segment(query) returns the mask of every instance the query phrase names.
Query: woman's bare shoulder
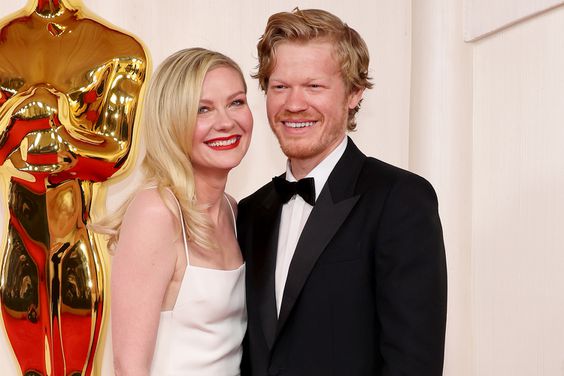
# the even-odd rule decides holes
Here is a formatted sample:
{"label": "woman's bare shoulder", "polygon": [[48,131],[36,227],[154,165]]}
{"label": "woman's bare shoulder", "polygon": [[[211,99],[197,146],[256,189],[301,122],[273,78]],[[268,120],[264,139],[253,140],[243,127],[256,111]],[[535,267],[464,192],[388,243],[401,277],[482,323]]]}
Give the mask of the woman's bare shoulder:
{"label": "woman's bare shoulder", "polygon": [[171,211],[170,204],[177,205],[173,202],[174,198],[171,193],[165,193],[165,197],[164,200],[157,188],[148,188],[146,189],[142,189],[136,192],[126,212],[126,216],[136,217],[141,216],[150,218],[143,218],[151,220],[151,217],[156,216],[155,220],[162,220],[168,218],[176,218],[176,211]]}
{"label": "woman's bare shoulder", "polygon": [[174,239],[177,231],[178,223],[177,214],[172,211],[169,205],[166,204],[159,192],[155,187],[148,189],[143,189],[136,192],[125,214],[122,225],[120,238],[125,235],[131,232],[135,232],[139,238],[147,240],[157,238],[167,238]]}

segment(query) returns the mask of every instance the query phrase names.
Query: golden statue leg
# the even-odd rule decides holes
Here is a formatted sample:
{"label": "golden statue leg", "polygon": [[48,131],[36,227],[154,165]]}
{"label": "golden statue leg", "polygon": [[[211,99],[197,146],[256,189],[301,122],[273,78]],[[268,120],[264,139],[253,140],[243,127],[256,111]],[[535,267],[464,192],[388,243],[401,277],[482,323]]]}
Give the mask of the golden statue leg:
{"label": "golden statue leg", "polygon": [[17,215],[11,216],[8,243],[8,250],[5,254],[1,275],[6,282],[2,290],[2,313],[7,333],[23,373],[31,375],[75,375],[90,374],[93,364],[93,359],[102,322],[102,298],[99,287],[103,284],[102,275],[96,262],[95,249],[90,243],[83,217],[82,187],[77,181],[70,181],[50,190],[44,194],[37,194],[16,183],[12,183],[11,194],[13,200],[9,212]]}
{"label": "golden statue leg", "polygon": [[2,298],[1,309],[5,328],[14,352],[20,361],[20,366],[24,374],[28,371],[33,371],[40,375],[46,375],[45,362],[45,345],[48,327],[43,319],[44,315],[39,311],[43,310],[46,314],[47,300],[46,291],[41,291],[41,285],[40,281],[42,272],[33,256],[37,249],[33,250],[26,248],[16,229],[10,225],[9,230],[9,241],[4,258],[0,277],[5,281],[1,294]]}
{"label": "golden statue leg", "polygon": [[[75,375],[90,374],[100,329],[102,316],[102,298],[99,288],[102,277],[94,254],[98,251],[90,242],[83,215],[88,209],[84,202],[83,186],[88,190],[91,184],[80,185],[75,179],[49,190],[46,195],[47,202],[46,206],[52,247],[50,259],[52,293],[51,298],[53,333],[53,348],[57,350],[56,357],[59,370],[55,369],[55,374]],[[85,196],[90,196],[88,191]]]}
{"label": "golden statue leg", "polygon": [[91,255],[92,251],[86,237],[63,254],[59,267],[59,275],[61,279],[60,288],[60,310],[59,314],[61,341],[63,345],[67,374],[81,374],[82,369],[92,369],[92,360],[101,324],[102,312],[102,305],[98,303],[102,299],[97,287],[99,282],[97,281],[98,271]]}

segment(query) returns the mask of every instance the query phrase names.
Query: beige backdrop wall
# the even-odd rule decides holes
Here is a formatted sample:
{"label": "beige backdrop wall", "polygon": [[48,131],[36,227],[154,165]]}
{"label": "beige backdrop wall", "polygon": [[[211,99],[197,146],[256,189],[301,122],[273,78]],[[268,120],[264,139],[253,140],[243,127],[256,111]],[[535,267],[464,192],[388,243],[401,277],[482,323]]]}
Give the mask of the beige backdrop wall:
{"label": "beige backdrop wall", "polygon": [[562,0],[514,0],[510,1],[502,0],[464,0],[464,37],[466,41],[473,41],[529,18],[556,7],[564,3]]}
{"label": "beige backdrop wall", "polygon": [[[459,0],[413,0],[412,5],[412,67],[410,119],[409,168],[431,178],[439,192],[449,268],[449,305],[445,370],[446,376],[564,376],[564,231],[564,69],[564,7],[541,7],[553,1],[518,2]],[[473,43],[463,44],[463,18],[467,30],[480,30],[484,19],[502,21],[499,25],[505,27]],[[502,14],[500,4],[505,6],[509,14]],[[472,3],[480,3],[480,8],[468,6]]]}
{"label": "beige backdrop wall", "polygon": [[564,376],[564,92],[564,7],[559,7],[474,43],[473,137],[472,272],[471,282],[474,324],[474,340],[476,375],[485,376],[515,375],[522,376]]}

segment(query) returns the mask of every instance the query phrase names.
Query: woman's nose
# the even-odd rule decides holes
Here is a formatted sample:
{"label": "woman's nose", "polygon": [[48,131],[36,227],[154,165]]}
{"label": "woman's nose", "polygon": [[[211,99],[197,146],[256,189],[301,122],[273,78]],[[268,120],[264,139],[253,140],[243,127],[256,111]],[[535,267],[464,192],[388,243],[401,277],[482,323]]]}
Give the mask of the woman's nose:
{"label": "woman's nose", "polygon": [[218,116],[215,123],[214,124],[214,128],[217,130],[228,130],[234,127],[236,122],[235,121],[232,116],[229,112],[229,109],[218,110]]}

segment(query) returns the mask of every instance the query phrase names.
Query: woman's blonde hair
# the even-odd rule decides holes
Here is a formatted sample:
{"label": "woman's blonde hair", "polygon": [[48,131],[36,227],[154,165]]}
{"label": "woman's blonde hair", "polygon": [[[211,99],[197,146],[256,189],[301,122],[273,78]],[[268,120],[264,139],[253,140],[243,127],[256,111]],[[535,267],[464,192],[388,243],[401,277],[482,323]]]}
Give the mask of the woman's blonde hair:
{"label": "woman's blonde hair", "polygon": [[[243,74],[239,66],[230,58],[220,53],[201,48],[190,48],[176,52],[164,60],[155,71],[146,95],[141,123],[146,149],[146,153],[142,165],[145,176],[145,186],[156,186],[164,202],[174,213],[178,212],[167,196],[166,190],[170,190],[179,201],[185,222],[188,240],[206,249],[215,249],[216,245],[212,236],[213,227],[205,212],[205,208],[197,203],[192,164],[190,158],[192,150],[192,140],[197,117],[203,82],[206,75],[210,70],[222,66],[230,67],[239,73],[246,92],[246,86]],[[113,249],[118,240],[122,220],[131,197],[117,212],[100,226],[110,230],[104,232],[109,235],[109,248]]]}
{"label": "woman's blonde hair", "polygon": [[[257,72],[252,77],[258,79],[261,89],[265,92],[267,91],[269,78],[276,64],[276,46],[283,42],[307,42],[313,40],[327,39],[334,44],[334,49],[343,79],[349,93],[358,90],[371,89],[372,85],[368,72],[369,62],[369,52],[366,44],[359,34],[336,16],[326,11],[317,9],[309,9],[301,10],[296,8],[291,12],[282,12],[274,14],[269,18],[264,32],[257,45],[258,61]],[[355,116],[360,108],[360,104],[349,112],[347,129],[351,131],[356,128]]]}

